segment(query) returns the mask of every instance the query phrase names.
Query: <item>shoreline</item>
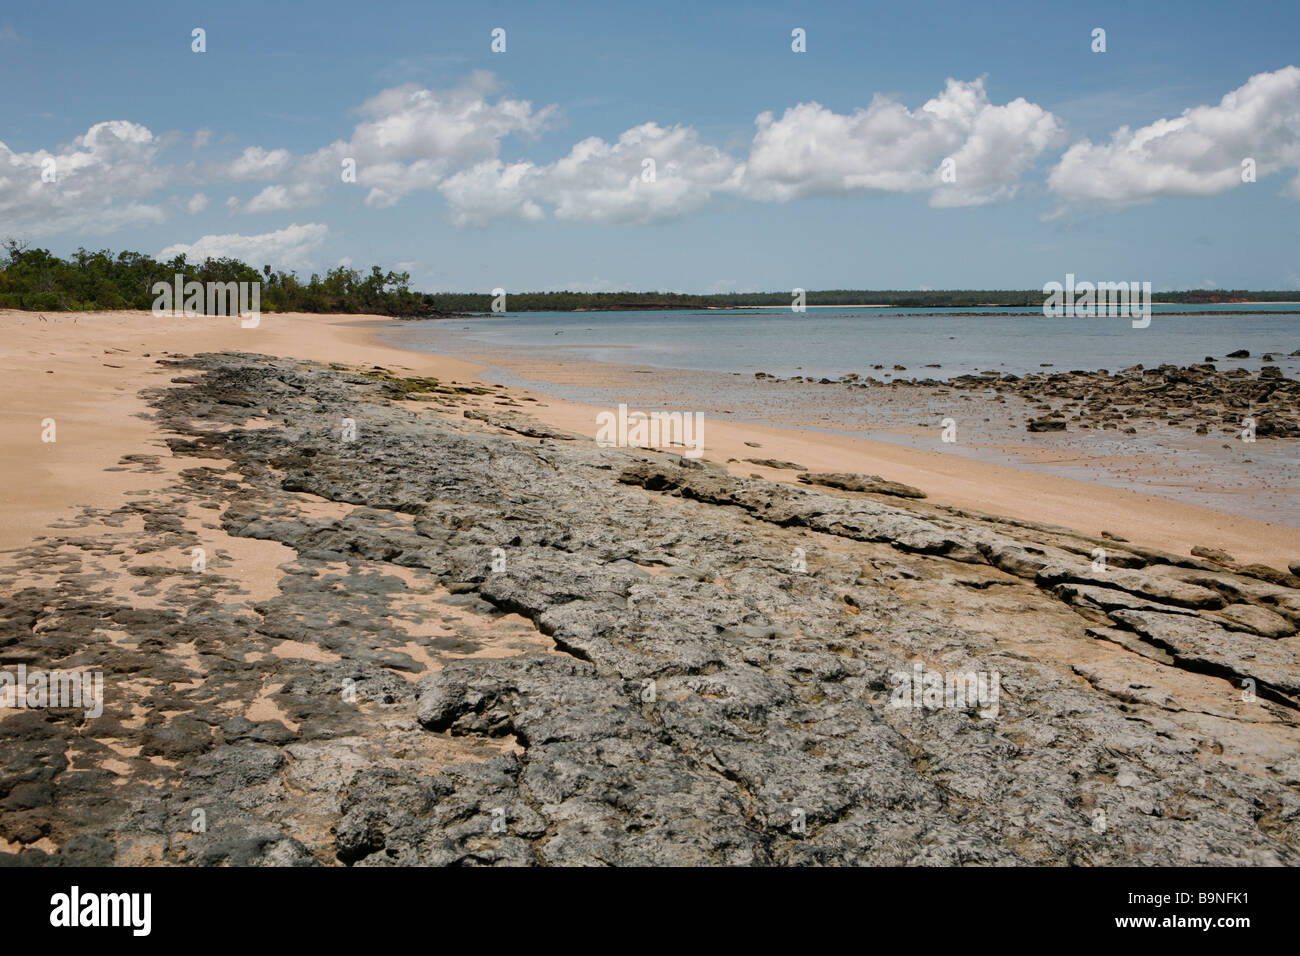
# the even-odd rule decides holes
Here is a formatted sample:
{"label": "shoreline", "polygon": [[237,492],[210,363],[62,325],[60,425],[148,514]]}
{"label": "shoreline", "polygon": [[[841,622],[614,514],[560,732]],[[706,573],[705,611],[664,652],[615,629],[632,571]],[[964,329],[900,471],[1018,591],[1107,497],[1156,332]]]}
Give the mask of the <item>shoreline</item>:
{"label": "shoreline", "polygon": [[[145,409],[139,390],[167,384],[168,372],[153,361],[168,352],[190,355],[206,352],[239,351],[362,367],[381,365],[400,374],[467,383],[481,380],[489,367],[475,361],[399,348],[377,339],[394,321],[387,316],[266,314],[258,329],[242,329],[229,319],[155,319],[148,312],[56,313],[42,322],[35,313],[0,312],[10,334],[5,350],[0,461],[7,486],[25,489],[22,502],[8,497],[0,506],[0,550],[26,544],[74,506],[116,503],[124,491],[138,487],[139,475],[109,472],[125,454],[158,454],[159,442],[148,424],[135,417]],[[929,502],[1061,526],[1096,537],[1105,531],[1147,546],[1186,556],[1194,545],[1220,548],[1244,561],[1265,563],[1283,570],[1295,556],[1295,529],[1159,497],[851,436],[802,431],[794,427],[710,421],[703,455],[742,477],[752,474],[799,487],[797,472],[743,462],[750,457],[799,462],[812,471],[875,474],[923,489]],[[560,399],[539,390],[511,387],[505,390],[542,424],[593,438],[599,407]],[[58,443],[39,443],[40,422],[49,416],[58,422]]]}
{"label": "shoreline", "polygon": [[[133,459],[135,477],[181,469],[108,509],[86,509],[58,533],[2,560],[8,661],[38,668],[96,668],[107,678],[95,707],[6,715],[3,745],[19,803],[0,818],[0,856],[22,863],[79,865],[820,864],[1295,864],[1297,841],[1257,809],[1296,807],[1300,583],[1109,541],[1099,568],[1096,538],[921,502],[735,477],[663,452],[600,446],[538,426],[509,388],[460,388],[251,352],[175,356],[162,367],[168,383],[144,396],[167,453]],[[374,357],[350,326],[336,325],[315,347]],[[177,833],[177,808],[201,807],[216,825]],[[790,832],[792,804],[818,826]],[[1099,840],[1094,808],[1120,838]],[[930,697],[935,681],[964,693]],[[206,549],[210,564],[192,567],[193,549]],[[1171,798],[1184,812],[1152,814]],[[952,814],[952,793],[972,806]]]}
{"label": "shoreline", "polygon": [[[248,331],[223,319],[170,322],[119,312],[55,325],[10,314],[4,365],[3,478],[28,501],[0,506],[3,586],[5,663],[39,671],[93,668],[105,677],[98,702],[3,714],[5,764],[30,798],[0,817],[0,858],[74,865],[278,865],[927,863],[959,846],[963,863],[1295,863],[1295,839],[1259,820],[1258,806],[1294,806],[1300,738],[1300,579],[1159,549],[1163,515],[1222,547],[1214,513],[1072,483],[905,449],[727,422],[709,427],[704,460],[588,441],[595,408],[487,383],[472,363],[373,344],[386,318],[285,316]],[[722,460],[797,452],[811,469],[917,479],[931,497],[912,501],[898,485],[841,490],[832,474],[808,488],[788,469]],[[947,715],[897,687],[924,674],[985,676]],[[1084,511],[1115,518],[1126,542],[1067,530]],[[176,808],[202,807],[217,826],[176,836]],[[828,824],[793,836],[783,825],[793,803]],[[1151,799],[1162,799],[1169,780],[1192,813],[1151,814]],[[1061,510],[1066,522],[1016,520],[1013,493],[1034,510]],[[60,520],[30,535],[32,499]],[[1236,520],[1229,531],[1267,540],[1268,526]],[[1124,839],[1098,841],[1093,806]],[[58,441],[39,442],[40,416],[58,420]],[[952,792],[974,801],[977,813],[949,814]],[[493,831],[485,809],[499,806],[510,831]]]}
{"label": "shoreline", "polygon": [[[1043,456],[1069,457],[1053,448],[993,441],[981,460],[838,431],[820,431],[818,425],[731,420],[710,416],[705,431],[706,457],[723,464],[735,476],[760,475],[764,478],[798,486],[797,472],[752,465],[745,458],[768,458],[800,463],[812,471],[875,474],[921,488],[934,500],[1024,520],[1055,524],[1095,536],[1106,530],[1174,553],[1188,554],[1193,546],[1216,547],[1244,560],[1274,564],[1283,570],[1296,555],[1294,527],[1172,498],[1028,468]],[[613,406],[575,401],[547,392],[545,383],[536,384],[538,367],[563,384],[599,382],[603,389],[636,388],[636,367],[594,362],[554,362],[546,359],[522,364],[526,371],[506,364],[512,392],[542,399],[545,404],[533,407],[530,413],[549,426],[590,437],[596,433],[596,414]],[[1117,467],[1139,472],[1151,468],[1155,452],[1117,459]],[[482,376],[495,366],[480,351],[471,358]],[[1017,465],[989,459],[1022,456]],[[649,411],[669,406],[651,402],[639,407]],[[1077,519],[1081,512],[1090,516],[1086,526]],[[913,438],[918,429],[905,429]]]}

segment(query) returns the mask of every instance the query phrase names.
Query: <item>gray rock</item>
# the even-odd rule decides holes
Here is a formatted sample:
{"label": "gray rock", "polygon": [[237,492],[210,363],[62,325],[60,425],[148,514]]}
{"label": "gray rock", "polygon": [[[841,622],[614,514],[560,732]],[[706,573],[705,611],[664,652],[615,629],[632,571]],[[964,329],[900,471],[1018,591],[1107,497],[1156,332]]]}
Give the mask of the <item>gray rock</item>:
{"label": "gray rock", "polygon": [[[0,834],[26,863],[254,865],[717,865],[1300,864],[1300,834],[1278,822],[1300,817],[1300,798],[1287,757],[1300,746],[1294,639],[1269,635],[1300,622],[1300,591],[1206,562],[997,516],[740,478],[672,456],[545,436],[521,416],[464,415],[453,392],[418,420],[366,378],[295,361],[228,354],[169,360],[186,378],[148,396],[173,454],[202,460],[165,486],[3,558],[0,579],[0,654],[35,665],[102,667],[109,690],[100,718],[54,709],[0,714]],[[169,572],[158,548],[202,545],[181,516],[217,504],[223,532],[287,548],[272,595],[254,600],[212,560],[206,573]],[[998,675],[997,713],[970,699],[899,701],[897,691],[917,666],[950,679]],[[113,586],[123,555],[154,572],[121,579],[157,591],[147,602]],[[871,476],[822,476],[829,488],[880,491]],[[1257,681],[1260,702],[1236,707],[1245,677]],[[340,418],[358,421],[357,442],[338,441]],[[1105,546],[1106,571],[1093,571],[1091,553]],[[1106,811],[1106,832],[1093,830],[1094,810]]]}
{"label": "gray rock", "polygon": [[927,497],[924,492],[912,486],[888,480],[875,475],[815,473],[817,474],[802,474],[798,477],[801,482],[852,491],[918,499]]}

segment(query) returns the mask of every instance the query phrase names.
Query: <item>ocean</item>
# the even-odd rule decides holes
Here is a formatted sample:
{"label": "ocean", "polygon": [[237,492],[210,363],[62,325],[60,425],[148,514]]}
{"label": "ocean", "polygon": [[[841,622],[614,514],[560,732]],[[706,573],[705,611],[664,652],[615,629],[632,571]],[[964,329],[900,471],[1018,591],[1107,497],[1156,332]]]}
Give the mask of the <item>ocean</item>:
{"label": "ocean", "polygon": [[[393,344],[441,354],[502,349],[543,354],[559,360],[600,362],[686,370],[835,378],[852,373],[884,377],[877,364],[898,377],[943,378],[985,370],[1023,374],[1051,369],[1117,370],[1134,365],[1195,364],[1212,355],[1222,369],[1234,366],[1227,353],[1245,348],[1252,353],[1246,367],[1257,368],[1260,355],[1271,352],[1285,373],[1295,375],[1300,361],[1288,354],[1300,348],[1300,314],[1279,314],[1281,310],[1300,310],[1298,305],[1161,306],[1153,304],[1150,327],[1134,329],[1129,318],[1045,318],[1040,308],[1017,309],[993,307],[959,310],[872,308],[811,308],[803,314],[784,310],[643,311],[507,314],[473,318],[405,323],[384,335]],[[1190,309],[1214,313],[1209,315],[1177,315]],[[893,372],[894,365],[906,366],[907,373]]]}
{"label": "ocean", "polygon": [[[1300,526],[1292,493],[1300,461],[1300,444],[1293,441],[1229,442],[1220,429],[1199,437],[1190,427],[1145,423],[1137,435],[1092,429],[1026,436],[1024,420],[1041,414],[1023,397],[992,405],[991,390],[976,390],[970,399],[929,389],[868,388],[756,381],[755,373],[833,380],[850,373],[882,379],[937,379],[986,370],[1017,374],[1200,363],[1211,355],[1219,369],[1242,367],[1256,374],[1268,353],[1288,377],[1300,377],[1300,317],[1279,312],[1297,305],[1203,307],[1210,315],[1177,315],[1187,307],[1153,305],[1149,328],[1134,329],[1129,318],[1044,318],[1041,309],[995,309],[1012,315],[979,315],[994,308],[963,310],[848,308],[777,311],[529,313],[438,321],[396,322],[379,337],[399,347],[465,358],[485,365],[485,379],[607,409],[626,403],[632,408],[700,411],[713,418],[842,433],[1150,493],[1263,520]],[[964,438],[956,445],[938,441],[940,423],[949,414],[961,418]],[[1019,453],[1053,449],[1053,461]],[[1249,359],[1227,359],[1228,352],[1248,349]]]}

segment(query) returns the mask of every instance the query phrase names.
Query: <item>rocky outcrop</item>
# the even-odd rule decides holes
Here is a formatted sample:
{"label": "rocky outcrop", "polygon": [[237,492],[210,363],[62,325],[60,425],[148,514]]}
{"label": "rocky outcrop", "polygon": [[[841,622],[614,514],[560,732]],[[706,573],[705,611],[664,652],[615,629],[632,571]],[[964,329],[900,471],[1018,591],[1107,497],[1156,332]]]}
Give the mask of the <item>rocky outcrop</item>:
{"label": "rocky outcrop", "polygon": [[[1300,381],[1286,377],[1277,366],[1263,366],[1254,374],[1244,368],[1219,369],[1209,357],[1204,364],[1182,367],[1167,364],[1147,369],[1140,364],[1114,373],[1108,370],[1029,373],[1023,376],[995,371],[958,375],[942,381],[933,379],[900,379],[886,383],[852,374],[836,381],[796,376],[788,380],[766,374],[759,376],[767,385],[781,386],[787,383],[828,384],[841,388],[933,389],[943,388],[970,395],[1018,396],[1042,411],[1054,410],[1055,414],[1032,417],[1026,423],[1027,432],[1067,431],[1067,420],[1077,427],[1111,429],[1137,434],[1135,425],[1150,421],[1184,425],[1199,434],[1239,434],[1248,431],[1252,438],[1300,438]],[[1243,350],[1229,354],[1229,358],[1249,358]]]}
{"label": "rocky outcrop", "polygon": [[888,480],[876,475],[845,474],[835,473],[812,473],[799,475],[799,480],[804,483],[857,492],[877,494],[916,499],[925,498],[926,494],[919,489],[902,483]]}
{"label": "rocky outcrop", "polygon": [[[131,498],[114,512],[88,512],[0,567],[0,665],[102,668],[107,688],[101,717],[65,710],[8,711],[0,722],[0,836],[23,863],[346,864],[1300,864],[1299,592],[1213,563],[968,511],[769,483],[667,455],[500,431],[471,406],[413,408],[382,393],[385,384],[300,362],[220,354],[176,362],[187,378],[151,397],[174,456],[190,459],[163,491]],[[187,554],[214,536],[276,554],[266,593],[251,595],[233,552],[194,573]],[[998,699],[955,695],[982,680]],[[929,696],[928,674],[952,690]]]}

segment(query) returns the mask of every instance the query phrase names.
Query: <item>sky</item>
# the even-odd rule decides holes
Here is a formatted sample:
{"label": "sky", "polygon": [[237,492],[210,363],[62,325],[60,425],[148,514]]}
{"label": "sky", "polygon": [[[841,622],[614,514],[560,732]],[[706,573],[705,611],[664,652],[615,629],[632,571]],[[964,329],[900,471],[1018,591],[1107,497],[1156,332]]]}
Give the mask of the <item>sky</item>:
{"label": "sky", "polygon": [[1038,288],[1050,280],[1151,281],[1155,289],[1300,289],[1300,3],[1290,2],[951,3],[626,3],[248,2],[48,2],[0,8],[0,238],[20,238],[64,256],[81,247],[200,258],[227,255],[308,275],[341,265],[409,271],[413,288],[429,291],[652,290],[694,293],[794,289]]}

